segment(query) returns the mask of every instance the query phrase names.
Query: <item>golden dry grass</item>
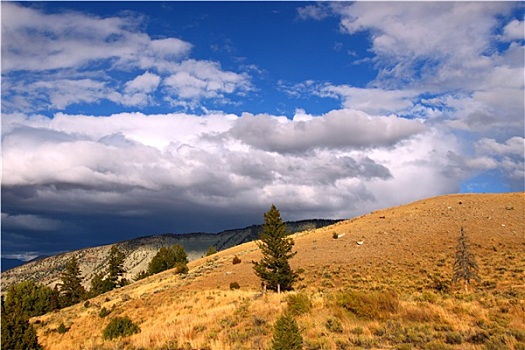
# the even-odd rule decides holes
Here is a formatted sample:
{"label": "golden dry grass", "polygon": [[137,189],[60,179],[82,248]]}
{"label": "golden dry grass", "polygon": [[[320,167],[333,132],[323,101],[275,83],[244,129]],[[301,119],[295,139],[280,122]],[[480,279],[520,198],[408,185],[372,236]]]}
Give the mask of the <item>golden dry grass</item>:
{"label": "golden dry grass", "polygon": [[[305,314],[296,316],[308,349],[398,348],[445,349],[525,349],[525,343],[525,205],[525,193],[498,194],[452,195],[431,198],[403,206],[378,211],[331,226],[294,235],[296,255],[291,262],[293,267],[303,271],[297,289],[309,296],[313,308]],[[251,242],[190,263],[190,273],[183,277],[167,271],[90,300],[90,306],[78,305],[34,319],[41,344],[47,349],[268,349],[271,341],[272,325],[287,306],[286,295],[259,295],[260,282],[253,273],[251,261],[261,259],[255,242]],[[439,285],[448,286],[451,279],[455,245],[462,225],[465,229],[480,268],[481,282],[466,296],[456,289],[444,294],[438,290]],[[394,290],[398,304],[396,310],[380,311],[380,317],[369,319],[347,311],[339,302],[340,295],[349,289],[368,296]],[[103,342],[102,331],[112,317],[127,315],[140,326],[141,332],[127,338]],[[71,329],[66,334],[58,334],[55,330],[62,322]],[[97,316],[102,306],[113,311],[104,318]],[[242,289],[234,291],[228,290],[231,282],[238,282]],[[243,262],[234,265],[231,260],[237,255]],[[333,239],[334,231],[340,238]]]}

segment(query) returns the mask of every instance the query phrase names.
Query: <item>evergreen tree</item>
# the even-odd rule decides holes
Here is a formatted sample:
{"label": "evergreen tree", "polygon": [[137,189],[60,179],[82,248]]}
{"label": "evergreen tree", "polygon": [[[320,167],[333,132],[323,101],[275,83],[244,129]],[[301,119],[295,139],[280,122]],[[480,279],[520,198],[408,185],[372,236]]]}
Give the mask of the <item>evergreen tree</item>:
{"label": "evergreen tree", "polygon": [[3,297],[2,296],[1,309],[1,345],[2,349],[13,350],[42,350],[43,348],[38,342],[37,336],[32,324],[29,323],[28,317],[19,305],[15,305],[9,306],[5,304]]}
{"label": "evergreen tree", "polygon": [[461,227],[461,231],[460,236],[458,239],[458,243],[456,247],[455,260],[453,268],[453,276],[452,280],[454,284],[461,280],[463,281],[465,292],[468,292],[468,286],[471,280],[476,280],[474,281],[480,282],[479,272],[479,268],[475,260],[474,255],[470,252],[470,248],[468,244],[467,238],[463,227]]}
{"label": "evergreen tree", "polygon": [[54,303],[54,299],[58,297],[58,292],[46,286],[36,284],[32,281],[24,281],[14,285],[10,286],[7,292],[6,297],[5,304],[7,308],[15,308],[20,310],[30,317],[42,315],[53,310],[58,309],[58,303]]}
{"label": "evergreen tree", "polygon": [[206,253],[206,256],[210,256],[217,253],[217,251],[214,245],[211,245]]}
{"label": "evergreen tree", "polygon": [[99,273],[95,274],[91,281],[91,288],[89,292],[89,297],[94,297],[96,296],[112,290],[113,288],[114,290],[114,284],[104,278],[104,273]]}
{"label": "evergreen tree", "polygon": [[112,289],[120,285],[119,280],[123,274],[124,274],[125,270],[123,266],[125,258],[125,254],[118,249],[114,244],[111,248],[109,258],[107,274],[108,275],[106,279],[111,283],[113,287]]}
{"label": "evergreen tree", "polygon": [[61,275],[61,281],[62,281],[60,290],[61,292],[61,306],[66,307],[75,304],[79,302],[84,298],[85,294],[85,290],[82,284],[82,279],[81,274],[77,259],[74,255],[66,264],[64,271]]}
{"label": "evergreen tree", "polygon": [[133,277],[134,282],[135,281],[138,281],[147,277],[150,276],[149,273],[143,270],[141,271]]}
{"label": "evergreen tree", "polygon": [[293,317],[290,313],[286,313],[277,320],[274,326],[274,331],[272,341],[272,350],[301,350],[303,347],[303,339],[300,333],[297,323]]}
{"label": "evergreen tree", "polygon": [[148,266],[148,275],[152,275],[169,269],[176,268],[178,273],[186,273],[188,269],[187,268],[188,258],[183,246],[179,244],[176,244],[171,247],[161,247],[157,254],[153,257]]}
{"label": "evergreen tree", "polygon": [[292,251],[294,243],[292,238],[288,237],[289,234],[282,220],[278,209],[273,204],[269,211],[264,214],[265,222],[257,244],[263,255],[261,261],[257,262],[253,262],[256,275],[265,283],[267,288],[274,291],[281,290],[291,290],[293,284],[299,276],[291,268],[288,261],[297,253]]}

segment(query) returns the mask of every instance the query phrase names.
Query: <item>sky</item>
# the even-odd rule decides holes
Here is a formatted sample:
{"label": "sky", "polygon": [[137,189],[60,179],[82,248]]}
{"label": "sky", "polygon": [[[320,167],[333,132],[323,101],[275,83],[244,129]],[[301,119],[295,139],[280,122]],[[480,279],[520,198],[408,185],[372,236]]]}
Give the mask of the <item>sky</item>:
{"label": "sky", "polygon": [[1,2],[2,219],[2,258],[27,258],[162,233],[213,232],[263,223],[263,214],[275,203],[284,220],[323,218],[351,218],[375,210],[438,195],[462,192],[524,192],[524,3],[515,2],[118,2]]}

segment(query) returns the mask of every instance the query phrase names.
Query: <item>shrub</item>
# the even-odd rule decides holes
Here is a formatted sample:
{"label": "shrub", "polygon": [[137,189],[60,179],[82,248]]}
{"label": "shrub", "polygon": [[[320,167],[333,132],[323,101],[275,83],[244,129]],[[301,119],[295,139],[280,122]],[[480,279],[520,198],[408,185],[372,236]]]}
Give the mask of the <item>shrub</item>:
{"label": "shrub", "polygon": [[343,328],[341,322],[337,319],[336,319],[331,318],[326,321],[325,325],[328,330],[335,333],[343,333]]}
{"label": "shrub", "polygon": [[463,341],[463,337],[461,333],[460,332],[456,332],[452,331],[451,332],[447,332],[445,335],[445,343],[450,344],[461,344]]}
{"label": "shrub", "polygon": [[117,317],[112,319],[106,327],[103,332],[103,339],[110,340],[115,338],[128,336],[140,332],[139,326],[134,323],[126,316],[122,317]]}
{"label": "shrub", "polygon": [[338,236],[337,232],[333,232],[332,234],[332,238],[334,239],[338,239],[339,238],[339,234]]}
{"label": "shrub", "polygon": [[143,270],[141,271],[133,277],[134,282],[135,281],[138,281],[143,279],[149,276],[148,272],[147,272]]}
{"label": "shrub", "polygon": [[241,263],[241,259],[237,256],[234,256],[232,261],[233,265],[239,264]]}
{"label": "shrub", "polygon": [[337,298],[337,304],[358,317],[358,318],[367,319],[379,319],[383,318],[388,314],[397,312],[399,307],[399,301],[397,295],[393,292],[389,291],[385,292],[378,292],[347,291],[339,294]]}
{"label": "shrub", "polygon": [[63,322],[58,326],[57,331],[60,334],[64,334],[68,332],[69,330],[69,328],[65,326]]}
{"label": "shrub", "polygon": [[231,282],[230,285],[230,289],[233,290],[240,289],[240,286],[238,282]]}
{"label": "shrub", "polygon": [[111,313],[111,310],[109,310],[105,307],[102,307],[99,312],[99,314],[98,314],[100,318],[103,318],[107,316]]}
{"label": "shrub", "polygon": [[206,256],[210,256],[217,253],[217,251],[215,247],[215,246],[211,245],[206,253]]}
{"label": "shrub", "polygon": [[471,335],[467,340],[468,342],[474,344],[482,344],[486,342],[490,336],[487,330],[481,330]]}
{"label": "shrub", "polygon": [[309,312],[311,308],[311,302],[309,298],[306,294],[302,293],[298,293],[296,294],[291,294],[286,297],[286,299],[288,306],[288,311],[293,315],[299,315],[304,314]]}
{"label": "shrub", "polygon": [[290,313],[286,313],[279,318],[276,322],[274,326],[274,331],[272,341],[272,350],[298,350],[302,349],[303,345],[303,339],[299,331],[298,325],[293,317]]}

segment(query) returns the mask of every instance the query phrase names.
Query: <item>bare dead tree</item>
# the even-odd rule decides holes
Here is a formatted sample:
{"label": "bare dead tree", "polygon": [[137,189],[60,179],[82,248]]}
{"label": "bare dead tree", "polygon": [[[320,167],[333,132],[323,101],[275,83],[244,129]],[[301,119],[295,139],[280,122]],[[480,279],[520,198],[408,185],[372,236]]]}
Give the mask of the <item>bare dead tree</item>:
{"label": "bare dead tree", "polygon": [[467,239],[464,228],[461,226],[461,231],[456,248],[455,257],[455,261],[453,267],[453,275],[452,282],[456,283],[462,280],[465,292],[468,293],[468,287],[471,280],[476,280],[474,281],[480,282],[481,280],[479,276],[479,268],[475,260],[474,256],[471,252]]}

